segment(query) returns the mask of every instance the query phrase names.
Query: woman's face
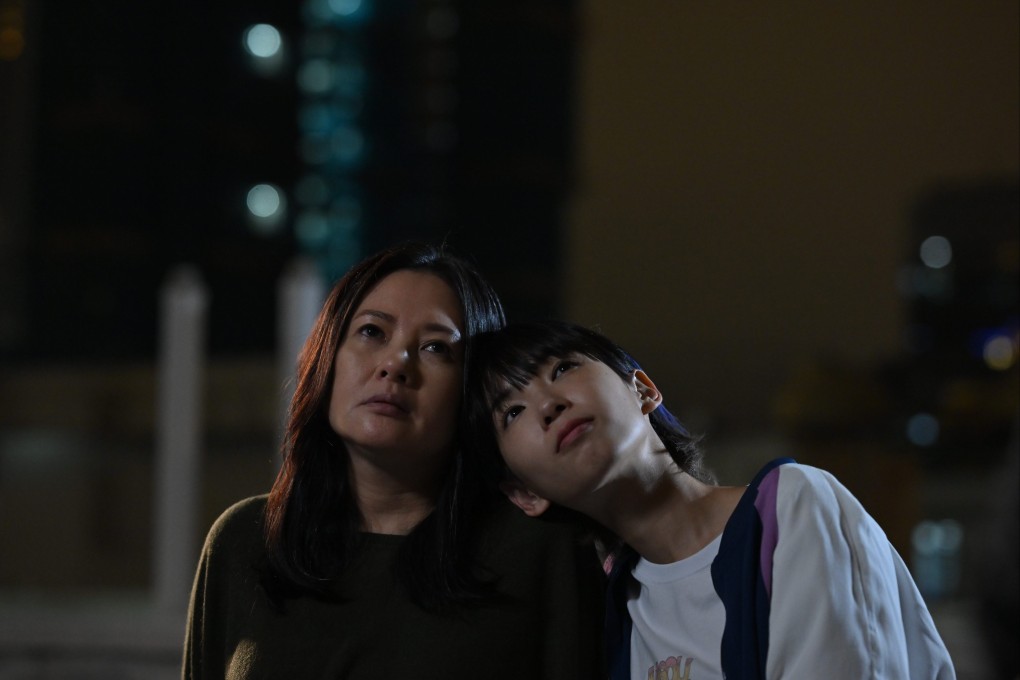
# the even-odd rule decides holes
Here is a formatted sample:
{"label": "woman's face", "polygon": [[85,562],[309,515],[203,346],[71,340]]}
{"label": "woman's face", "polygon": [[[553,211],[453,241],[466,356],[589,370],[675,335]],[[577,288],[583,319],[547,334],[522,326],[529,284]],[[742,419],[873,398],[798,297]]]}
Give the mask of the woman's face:
{"label": "woman's face", "polygon": [[494,425],[499,448],[510,469],[526,487],[544,498],[584,512],[588,497],[617,476],[649,443],[652,431],[646,414],[658,404],[658,393],[649,401],[649,386],[654,387],[641,372],[625,380],[606,364],[580,355],[549,359],[525,387],[513,390],[493,409]]}
{"label": "woman's face", "polygon": [[329,424],[344,442],[352,458],[362,458],[403,473],[432,470],[445,460],[455,436],[462,384],[464,352],[464,327],[460,303],[450,286],[433,274],[403,269],[384,277],[368,292],[353,313],[335,357],[333,386],[329,406]]}

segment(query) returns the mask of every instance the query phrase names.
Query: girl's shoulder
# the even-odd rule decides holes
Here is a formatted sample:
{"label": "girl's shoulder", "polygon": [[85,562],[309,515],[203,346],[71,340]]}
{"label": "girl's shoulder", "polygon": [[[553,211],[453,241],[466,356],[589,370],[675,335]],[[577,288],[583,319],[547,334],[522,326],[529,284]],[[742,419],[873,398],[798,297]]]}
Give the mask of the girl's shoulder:
{"label": "girl's shoulder", "polygon": [[771,461],[762,467],[748,487],[760,494],[769,494],[781,487],[785,493],[801,493],[828,496],[834,493],[849,494],[845,487],[830,473],[823,469],[799,463],[791,458],[779,458]]}
{"label": "girl's shoulder", "polygon": [[801,517],[806,513],[829,517],[836,522],[841,517],[849,520],[867,521],[868,515],[858,500],[834,475],[823,469],[799,463],[789,458],[772,460],[763,467],[749,485],[736,514],[747,517],[756,516],[769,523],[789,521]]}
{"label": "girl's shoulder", "polygon": [[772,515],[780,524],[801,523],[811,516],[817,521],[835,526],[843,522],[856,524],[874,522],[858,499],[832,474],[824,469],[787,460],[767,470],[757,484],[754,505],[759,514]]}
{"label": "girl's shoulder", "polygon": [[842,501],[854,498],[847,488],[832,474],[821,468],[793,462],[778,466],[772,473],[782,492],[786,495],[798,494],[836,501]]}

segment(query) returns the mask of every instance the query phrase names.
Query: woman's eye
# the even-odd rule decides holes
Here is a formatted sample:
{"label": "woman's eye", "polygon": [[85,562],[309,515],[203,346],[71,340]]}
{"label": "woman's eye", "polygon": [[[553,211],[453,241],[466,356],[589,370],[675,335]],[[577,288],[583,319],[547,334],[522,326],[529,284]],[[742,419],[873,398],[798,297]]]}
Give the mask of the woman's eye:
{"label": "woman's eye", "polygon": [[374,324],[366,324],[358,328],[357,334],[367,338],[374,338],[383,336],[383,332],[379,327]]}
{"label": "woman's eye", "polygon": [[427,352],[447,355],[451,353],[451,348],[447,343],[440,341],[432,341],[425,344],[422,349]]}
{"label": "woman's eye", "polygon": [[564,373],[580,364],[578,361],[569,359],[558,361],[553,368],[552,379],[554,380]]}

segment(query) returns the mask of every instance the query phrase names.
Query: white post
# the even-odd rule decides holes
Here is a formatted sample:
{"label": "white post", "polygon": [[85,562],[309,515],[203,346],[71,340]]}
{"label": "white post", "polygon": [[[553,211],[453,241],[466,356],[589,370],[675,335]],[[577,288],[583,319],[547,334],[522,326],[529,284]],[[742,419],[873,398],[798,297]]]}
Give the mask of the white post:
{"label": "white post", "polygon": [[201,496],[200,490],[202,378],[205,344],[205,327],[208,293],[197,270],[186,264],[171,271],[160,292],[160,318],[157,381],[155,539],[153,561],[156,606],[162,611],[177,613],[186,610],[197,559],[196,525]]}
{"label": "white post", "polygon": [[[322,306],[325,296],[325,284],[314,262],[306,258],[299,258],[292,261],[280,277],[277,289],[277,370],[282,388],[278,423],[281,435],[285,426],[288,408],[295,388],[296,368],[298,356]],[[277,466],[282,462],[278,454],[276,458]]]}

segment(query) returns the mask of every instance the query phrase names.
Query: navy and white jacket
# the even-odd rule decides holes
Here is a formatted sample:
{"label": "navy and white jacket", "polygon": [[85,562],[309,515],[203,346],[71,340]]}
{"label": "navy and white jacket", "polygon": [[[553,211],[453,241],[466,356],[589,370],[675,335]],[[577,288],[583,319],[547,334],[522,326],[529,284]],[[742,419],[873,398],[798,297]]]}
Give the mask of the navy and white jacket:
{"label": "navy and white jacket", "polygon": [[[800,680],[815,678],[858,680],[865,678],[954,680],[955,673],[946,649],[907,568],[878,525],[845,487],[826,471],[778,458],[765,466],[747,488],[723,531],[718,553],[710,568],[715,591],[724,604],[726,619],[719,650],[721,666],[727,680]],[[609,577],[606,619],[606,648],[611,679],[626,680],[630,675],[630,644],[632,624],[627,607],[633,568],[639,556],[627,547],[616,557]]]}

